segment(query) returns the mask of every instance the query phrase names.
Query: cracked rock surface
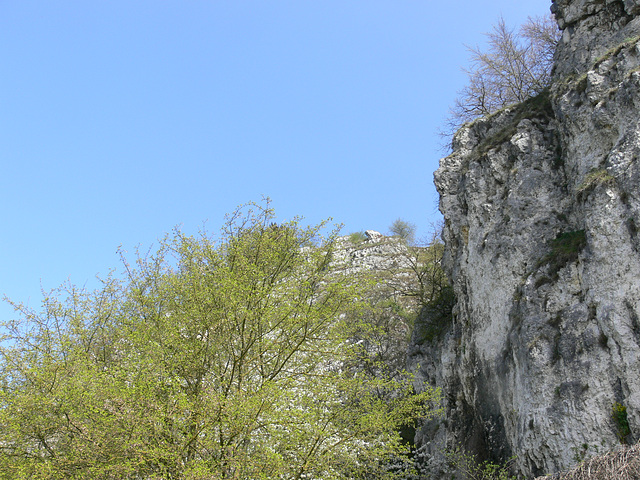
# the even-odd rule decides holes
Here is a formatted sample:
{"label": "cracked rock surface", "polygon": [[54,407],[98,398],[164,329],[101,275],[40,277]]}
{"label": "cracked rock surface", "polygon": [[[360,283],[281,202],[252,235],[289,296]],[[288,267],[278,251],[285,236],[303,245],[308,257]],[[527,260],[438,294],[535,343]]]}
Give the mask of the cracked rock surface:
{"label": "cracked rock surface", "polygon": [[[526,478],[568,469],[582,459],[640,438],[640,81],[640,0],[555,0],[552,9],[564,33],[556,55],[553,84],[548,93],[465,126],[454,137],[453,153],[442,160],[434,177],[444,218],[445,264],[457,297],[453,320],[443,334],[426,342],[414,339],[409,351],[409,365],[417,375],[417,386],[428,384],[442,387],[447,419],[429,422],[418,433],[416,441],[432,464],[433,478],[444,478],[447,467],[442,451],[461,445],[482,458],[501,462],[515,455],[514,468]],[[631,433],[621,440],[621,429],[611,416],[615,404],[625,405]]]}

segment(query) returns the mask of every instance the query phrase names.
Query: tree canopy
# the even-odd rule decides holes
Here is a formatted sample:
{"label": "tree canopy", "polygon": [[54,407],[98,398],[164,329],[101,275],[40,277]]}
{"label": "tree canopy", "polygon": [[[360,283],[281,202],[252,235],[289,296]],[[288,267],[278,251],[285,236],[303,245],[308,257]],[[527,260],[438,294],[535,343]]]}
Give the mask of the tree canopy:
{"label": "tree canopy", "polygon": [[246,205],[228,217],[220,235],[185,236],[179,229],[164,238],[156,251],[136,256],[131,263],[122,254],[125,277],[108,276],[94,292],[68,285],[47,294],[40,313],[14,302],[18,318],[2,323],[0,350],[0,478],[247,479],[357,478],[394,476],[388,460],[402,453],[401,427],[427,414],[434,391],[414,395],[409,375],[371,375],[357,365],[365,356],[353,333],[367,331],[359,311],[365,283],[330,266],[337,231],[326,233],[326,224],[303,228],[297,220],[277,224],[268,203]]}
{"label": "tree canopy", "polygon": [[389,228],[392,235],[400,237],[405,243],[409,244],[413,244],[415,241],[415,235],[416,227],[415,225],[400,218],[398,218],[393,222]]}

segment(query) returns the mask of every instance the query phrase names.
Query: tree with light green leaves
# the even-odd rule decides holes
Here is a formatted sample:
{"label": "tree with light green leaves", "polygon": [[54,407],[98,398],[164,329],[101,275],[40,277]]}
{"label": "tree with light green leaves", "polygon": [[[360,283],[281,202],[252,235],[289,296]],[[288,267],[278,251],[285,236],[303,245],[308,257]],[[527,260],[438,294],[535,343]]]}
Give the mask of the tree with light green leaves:
{"label": "tree with light green leaves", "polygon": [[123,256],[124,278],[108,277],[95,292],[67,286],[45,296],[41,313],[16,303],[17,320],[3,322],[0,349],[0,478],[87,479],[296,479],[391,478],[403,474],[388,466],[406,450],[398,433],[403,426],[429,414],[435,392],[413,393],[410,376],[372,376],[357,364],[363,357],[361,344],[352,340],[368,328],[357,312],[367,283],[330,267],[337,231],[326,233],[326,224],[305,228],[296,220],[277,224],[269,203],[245,205],[228,217],[220,235],[188,236],[177,230],[163,240],[156,252],[138,256],[130,264]]}
{"label": "tree with light green leaves", "polygon": [[392,235],[401,238],[406,244],[410,245],[415,242],[415,235],[416,227],[415,225],[400,218],[397,218],[392,224],[389,229]]}

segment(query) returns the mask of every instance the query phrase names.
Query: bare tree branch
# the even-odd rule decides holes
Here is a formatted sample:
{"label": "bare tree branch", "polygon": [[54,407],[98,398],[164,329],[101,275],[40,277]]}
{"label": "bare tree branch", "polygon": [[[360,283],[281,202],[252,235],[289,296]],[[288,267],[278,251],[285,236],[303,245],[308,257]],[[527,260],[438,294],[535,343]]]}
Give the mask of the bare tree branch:
{"label": "bare tree branch", "polygon": [[554,52],[560,37],[560,32],[553,18],[549,15],[542,17],[529,17],[526,23],[517,31],[507,26],[502,17],[487,35],[488,43],[486,50],[477,47],[469,47],[471,68],[465,70],[469,77],[467,85],[460,91],[443,129],[440,134],[448,139],[465,123],[482,116],[490,114],[508,105],[522,102],[540,93],[549,86]]}

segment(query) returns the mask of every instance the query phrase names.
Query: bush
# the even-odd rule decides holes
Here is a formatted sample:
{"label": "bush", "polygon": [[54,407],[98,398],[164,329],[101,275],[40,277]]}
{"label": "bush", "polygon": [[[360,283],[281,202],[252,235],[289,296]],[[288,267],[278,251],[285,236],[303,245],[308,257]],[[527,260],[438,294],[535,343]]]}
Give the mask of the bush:
{"label": "bush", "polygon": [[612,417],[616,425],[617,429],[617,434],[620,442],[624,444],[627,443],[626,439],[631,433],[630,427],[629,425],[626,406],[619,403],[615,403],[612,408]]}
{"label": "bush", "polygon": [[416,226],[413,224],[398,218],[392,224],[389,228],[390,232],[394,235],[399,237],[408,244],[413,244],[415,241],[415,236]]}
{"label": "bush", "polygon": [[367,240],[367,237],[365,233],[361,231],[357,231],[350,234],[349,235],[349,241],[354,244],[359,244]]}
{"label": "bush", "polygon": [[[356,322],[366,287],[359,278],[330,268],[338,231],[327,231],[324,223],[303,228],[296,220],[278,224],[267,200],[265,205],[248,204],[229,216],[220,235],[187,236],[178,230],[161,241],[157,250],[130,263],[123,257],[124,279],[109,278],[94,293],[70,286],[45,297],[41,313],[16,302],[18,320],[0,321],[0,479],[60,478],[91,479],[191,478],[238,479],[363,478],[369,464],[405,454],[401,429],[427,413],[434,392],[413,393],[412,377],[404,372],[392,376],[376,370],[376,377],[354,367],[366,353],[353,339],[356,328],[367,333],[369,326]],[[382,471],[373,478],[390,478],[394,472]],[[391,399],[378,392],[395,392]]]}
{"label": "bush", "polygon": [[493,463],[489,461],[479,462],[477,458],[473,455],[467,454],[458,449],[446,454],[453,466],[458,472],[463,474],[465,479],[470,480],[515,480],[516,477],[509,475],[509,469],[510,461],[503,465]]}
{"label": "bush", "polygon": [[557,280],[557,273],[566,265],[577,260],[579,254],[585,247],[587,243],[586,234],[585,230],[578,230],[559,234],[551,243],[551,251],[541,259],[538,266],[550,265],[549,272],[553,281]]}
{"label": "bush", "polygon": [[452,310],[455,304],[455,295],[452,287],[447,284],[443,284],[438,287],[440,291],[434,299],[429,302],[422,308],[418,321],[415,326],[414,341],[419,344],[427,342],[432,342],[442,336],[448,329],[452,322],[453,318]]}

